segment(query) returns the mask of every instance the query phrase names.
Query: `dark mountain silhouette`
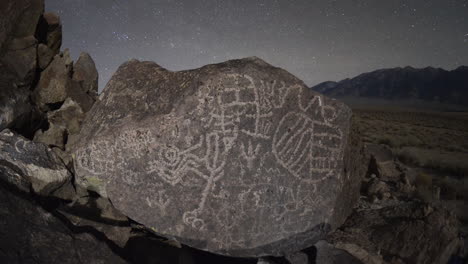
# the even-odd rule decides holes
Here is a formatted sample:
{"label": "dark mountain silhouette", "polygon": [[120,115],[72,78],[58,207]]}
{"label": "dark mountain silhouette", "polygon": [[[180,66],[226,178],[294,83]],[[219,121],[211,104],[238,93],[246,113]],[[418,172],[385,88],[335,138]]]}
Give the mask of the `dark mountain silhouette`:
{"label": "dark mountain silhouette", "polygon": [[339,82],[326,81],[311,88],[319,92],[332,97],[358,97],[375,98],[391,100],[419,100],[449,104],[468,105],[468,66],[461,66],[454,70],[449,71],[439,68],[428,67],[420,69],[413,68],[408,66],[403,68],[382,69],[367,73],[364,73],[354,78],[343,80]]}

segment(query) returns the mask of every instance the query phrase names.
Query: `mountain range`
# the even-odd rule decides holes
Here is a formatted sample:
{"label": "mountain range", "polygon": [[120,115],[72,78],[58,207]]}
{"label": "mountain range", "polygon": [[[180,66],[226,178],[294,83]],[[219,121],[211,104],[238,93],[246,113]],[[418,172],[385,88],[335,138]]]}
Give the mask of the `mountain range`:
{"label": "mountain range", "polygon": [[407,66],[403,68],[401,67],[385,69],[381,69],[366,73],[361,74],[356,77],[345,79],[339,82],[327,81],[310,88],[316,91],[335,98],[372,98],[396,101],[424,101],[438,103],[462,105],[468,105],[468,66],[461,66],[453,70],[449,71],[439,68],[428,67],[419,69]]}

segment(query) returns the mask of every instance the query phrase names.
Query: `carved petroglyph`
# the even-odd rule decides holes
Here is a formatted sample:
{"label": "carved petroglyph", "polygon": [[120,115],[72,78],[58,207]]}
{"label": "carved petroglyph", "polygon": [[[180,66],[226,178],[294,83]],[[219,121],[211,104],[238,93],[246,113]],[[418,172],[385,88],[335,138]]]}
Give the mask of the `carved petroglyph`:
{"label": "carved petroglyph", "polygon": [[256,145],[254,150],[254,148],[251,140],[249,140],[248,143],[248,147],[246,148],[243,142],[240,146],[242,156],[247,162],[247,166],[249,169],[253,169],[254,165],[254,162],[260,152],[260,149],[261,145],[259,144]]}
{"label": "carved petroglyph", "polygon": [[[325,105],[319,94],[307,101],[302,97],[303,89],[300,85],[287,86],[284,82],[257,80],[247,75],[239,74],[226,74],[207,82],[199,88],[197,95],[198,104],[193,112],[196,117],[191,120],[183,116],[171,116],[171,128],[162,140],[155,135],[164,134],[157,126],[132,130],[118,131],[115,139],[97,140],[77,153],[77,165],[93,175],[109,175],[106,180],[110,181],[116,171],[123,172],[125,184],[137,186],[143,177],[175,187],[185,184],[188,178],[196,178],[202,185],[196,186],[199,190],[196,206],[182,213],[183,223],[197,230],[206,230],[210,217],[204,218],[203,214],[210,199],[223,199],[224,195],[214,194],[214,188],[225,177],[237,177],[237,175],[226,175],[226,168],[237,162],[242,167],[238,169],[240,176],[247,172],[266,174],[265,178],[284,174],[288,172],[300,181],[313,184],[312,189],[316,188],[316,184],[333,175],[339,177],[338,170],[343,151],[342,132],[339,127],[332,125],[337,116],[336,110],[331,105]],[[253,202],[257,207],[267,206],[270,202],[267,198],[270,192],[265,189],[249,190],[238,194],[241,205]],[[155,188],[154,196],[143,198],[147,205],[164,213],[173,205],[170,201],[169,194]],[[288,188],[274,190],[294,204],[299,194]],[[277,212],[273,217],[279,221],[290,211],[300,209],[290,206]],[[129,162],[136,164],[140,160],[145,160],[145,164],[139,165],[139,170],[130,170]]]}
{"label": "carved petroglyph", "polygon": [[152,197],[146,197],[146,203],[147,203],[149,207],[153,208],[157,207],[161,212],[163,215],[166,214],[166,208],[170,205],[171,201],[169,197],[164,190],[160,190]]}

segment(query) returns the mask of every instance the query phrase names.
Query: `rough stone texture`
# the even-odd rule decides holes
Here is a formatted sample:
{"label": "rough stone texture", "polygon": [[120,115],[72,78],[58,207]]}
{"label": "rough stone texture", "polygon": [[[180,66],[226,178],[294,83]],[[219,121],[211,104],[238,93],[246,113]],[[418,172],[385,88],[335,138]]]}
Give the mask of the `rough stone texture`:
{"label": "rough stone texture", "polygon": [[60,109],[48,113],[48,119],[49,123],[57,124],[66,128],[68,134],[70,135],[79,133],[81,126],[85,116],[80,106],[76,102],[69,98],[67,98],[63,105],[62,105]]}
{"label": "rough stone texture", "polygon": [[0,56],[3,56],[4,45],[12,38],[21,38],[29,36],[34,36],[37,24],[44,9],[44,0],[5,0],[0,2]]}
{"label": "rough stone texture", "polygon": [[55,55],[54,53],[47,45],[40,43],[38,46],[38,52],[37,50],[38,56],[38,65],[41,70],[44,70],[50,63]]}
{"label": "rough stone texture", "polygon": [[38,84],[34,92],[34,99],[41,110],[46,111],[52,109],[51,105],[63,103],[68,96],[68,92],[72,87],[71,75],[72,71],[72,62],[68,50],[65,50],[62,54],[56,55],[50,64],[42,73]]}
{"label": "rough stone texture", "polygon": [[42,195],[49,195],[71,179],[71,175],[57,156],[45,145],[38,143],[32,142],[6,129],[0,133],[0,179],[11,184],[28,193],[31,188],[36,193]]}
{"label": "rough stone texture", "polygon": [[95,64],[93,60],[89,54],[84,52],[80,54],[80,55],[74,66],[73,80],[78,82],[80,84],[82,91],[88,94],[94,98],[98,97],[97,96],[98,90],[98,73]]}
{"label": "rough stone texture", "polygon": [[75,167],[78,182],[110,199],[115,207],[134,220],[154,229],[164,236],[173,237],[190,246],[222,254],[240,256],[283,255],[312,245],[329,231],[340,225],[348,215],[359,194],[361,174],[357,174],[359,157],[346,155],[359,153],[360,149],[347,147],[351,113],[350,109],[338,101],[327,98],[308,89],[303,82],[282,69],[276,68],[257,58],[247,58],[208,66],[195,70],[179,72],[170,72],[151,62],[130,61],[121,66],[87,116],[80,134],[80,143],[75,152]]}
{"label": "rough stone texture", "polygon": [[0,131],[7,128],[14,126],[18,123],[23,121],[23,120],[31,111],[31,106],[29,102],[29,90],[24,87],[17,87],[18,79],[15,74],[2,63],[0,61]]}
{"label": "rough stone texture", "polygon": [[54,55],[55,54],[59,53],[62,42],[62,26],[60,21],[60,17],[57,14],[49,12],[43,13],[43,17],[47,25],[46,33],[45,42],[49,49],[53,51]]}
{"label": "rough stone texture", "polygon": [[49,125],[48,129],[44,131],[39,129],[35,134],[34,141],[44,143],[52,147],[58,147],[65,151],[65,146],[69,138],[78,134],[83,120],[85,116],[80,106],[76,102],[69,98],[68,97],[59,110],[48,112],[47,114],[47,118]]}
{"label": "rough stone texture", "polygon": [[340,229],[330,234],[327,240],[337,248],[345,250],[365,263],[446,263],[457,248],[459,242],[458,235],[458,223],[455,215],[444,209],[413,201],[414,202],[400,202],[396,205],[374,210],[370,209],[355,212]]}
{"label": "rough stone texture", "polygon": [[97,95],[96,95],[92,93],[89,94],[83,91],[82,88],[81,83],[77,81],[73,80],[72,81],[72,88],[70,92],[69,93],[69,97],[79,104],[78,105],[82,108],[83,112],[87,113],[91,108],[97,99]]}
{"label": "rough stone texture", "polygon": [[57,147],[63,150],[65,149],[65,141],[67,137],[66,127],[62,126],[52,123],[50,123],[48,128],[46,131],[40,130],[42,129],[37,130],[34,136],[34,141],[37,142],[43,143],[52,148]]}
{"label": "rough stone texture", "polygon": [[29,85],[32,83],[36,75],[37,59],[37,40],[32,36],[28,36],[23,38],[16,38],[12,40],[6,45],[6,49],[1,61],[10,68],[14,71],[19,80],[21,80],[23,86]]}
{"label": "rough stone texture", "polygon": [[[111,250],[107,244],[97,239],[88,233],[78,232],[73,232],[61,221],[50,212],[44,210],[41,206],[24,194],[7,188],[0,178],[0,263],[18,264],[29,263],[63,263],[67,264],[82,263],[94,263],[98,264],[113,263],[127,263],[123,259],[118,256]],[[2,178],[4,172],[0,171]]]}

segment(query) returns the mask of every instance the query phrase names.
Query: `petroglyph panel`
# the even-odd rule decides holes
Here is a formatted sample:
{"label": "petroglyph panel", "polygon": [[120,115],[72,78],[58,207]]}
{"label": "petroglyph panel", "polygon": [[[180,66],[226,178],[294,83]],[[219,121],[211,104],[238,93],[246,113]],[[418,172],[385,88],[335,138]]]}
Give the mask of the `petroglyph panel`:
{"label": "petroglyph panel", "polygon": [[[98,178],[98,190],[112,200],[115,206],[133,219],[192,246],[223,254],[250,256],[265,254],[277,254],[303,245],[291,244],[297,234],[318,233],[317,227],[332,222],[337,198],[343,186],[343,159],[350,112],[343,105],[310,91],[300,82],[282,72],[278,74],[251,74],[239,70],[212,74],[198,82],[193,92],[173,101],[174,107],[165,113],[151,112],[151,104],[146,108],[148,113],[138,113],[117,125],[96,129],[89,142],[80,146],[75,153],[75,165],[79,181],[88,185],[96,183],[89,179]],[[96,113],[105,113],[104,108],[110,105],[105,96],[111,97],[112,90],[104,92],[105,105],[97,105]],[[263,71],[257,62],[246,62],[259,71]],[[170,89],[190,86],[185,81]],[[131,97],[129,104],[139,105],[133,101],[140,99]],[[303,243],[312,243],[309,238],[303,238]],[[119,116],[109,112],[108,116]],[[172,81],[168,72],[167,80]],[[91,117],[86,122],[93,122]]]}

